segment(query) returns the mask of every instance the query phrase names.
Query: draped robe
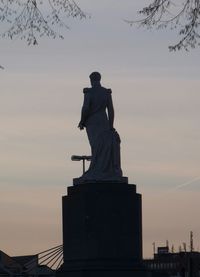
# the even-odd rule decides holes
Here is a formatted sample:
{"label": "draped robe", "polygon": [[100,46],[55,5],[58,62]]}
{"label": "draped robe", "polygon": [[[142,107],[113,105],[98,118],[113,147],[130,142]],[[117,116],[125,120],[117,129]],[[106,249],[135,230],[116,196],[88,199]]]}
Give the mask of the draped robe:
{"label": "draped robe", "polygon": [[111,93],[111,90],[103,87],[99,84],[100,85],[90,88],[86,88],[83,90],[84,94],[84,101],[82,109],[81,122],[86,129],[87,134],[91,149],[92,159],[88,171],[85,172],[81,178],[84,180],[102,181],[105,180],[119,180],[122,176],[121,164],[120,157],[120,138],[118,134],[115,129],[113,129],[114,112]]}

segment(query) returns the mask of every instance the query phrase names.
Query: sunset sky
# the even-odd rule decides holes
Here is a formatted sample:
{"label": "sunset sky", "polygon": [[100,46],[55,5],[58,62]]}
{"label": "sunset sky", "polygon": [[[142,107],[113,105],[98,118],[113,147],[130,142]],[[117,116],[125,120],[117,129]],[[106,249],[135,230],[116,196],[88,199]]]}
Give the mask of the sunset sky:
{"label": "sunset sky", "polygon": [[80,21],[69,19],[70,31],[60,31],[66,36],[64,40],[41,39],[38,46],[27,46],[24,40],[1,40],[0,64],[6,68],[0,71],[1,88],[0,101],[0,225],[0,250],[12,255],[34,254],[62,243],[61,226],[61,198],[66,192],[66,187],[72,185],[72,179],[81,175],[81,164],[69,160],[72,154],[91,154],[85,131],[80,132],[77,127],[80,117],[80,111],[83,99],[82,88],[89,86],[89,74],[94,70],[102,73],[102,85],[112,89],[115,109],[115,127],[121,135],[122,167],[124,176],[128,176],[130,183],[137,184],[137,191],[143,195],[143,239],[144,257],[150,257],[152,253],[152,243],[163,246],[166,240],[177,249],[185,241],[189,246],[189,231],[194,231],[194,246],[197,251],[200,247],[200,223],[199,219],[200,203],[200,77],[200,47],[188,52],[182,51],[171,54],[168,50],[168,45],[177,42],[176,34],[168,30],[145,30],[127,25],[122,19],[133,19],[137,17],[137,11],[150,1],[83,0],[78,2],[85,11],[92,15],[90,19]]}

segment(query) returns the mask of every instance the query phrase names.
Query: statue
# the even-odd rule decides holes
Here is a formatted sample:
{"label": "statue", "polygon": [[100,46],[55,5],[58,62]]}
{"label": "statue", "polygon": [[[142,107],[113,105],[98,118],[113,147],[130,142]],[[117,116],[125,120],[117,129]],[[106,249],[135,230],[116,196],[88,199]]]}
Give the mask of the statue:
{"label": "statue", "polygon": [[91,152],[92,156],[91,161],[89,168],[83,175],[80,179],[84,182],[91,181],[120,181],[122,178],[122,174],[120,156],[120,139],[119,135],[113,126],[114,122],[114,111],[111,92],[112,93],[111,89],[107,89],[101,86],[101,76],[99,72],[94,72],[89,76],[91,83],[91,88],[83,88],[84,100],[81,115],[81,119],[78,126],[82,131],[85,127],[91,148]]}

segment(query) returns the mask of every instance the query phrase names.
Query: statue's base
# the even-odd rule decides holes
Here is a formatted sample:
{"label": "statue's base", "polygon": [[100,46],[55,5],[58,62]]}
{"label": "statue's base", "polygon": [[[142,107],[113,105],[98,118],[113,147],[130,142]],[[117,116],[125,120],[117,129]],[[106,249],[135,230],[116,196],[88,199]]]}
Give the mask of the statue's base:
{"label": "statue's base", "polygon": [[85,179],[82,177],[78,178],[74,178],[73,181],[73,185],[91,184],[117,184],[115,183],[121,184],[119,183],[124,184],[128,184],[128,177],[118,177],[115,179],[111,178],[111,179],[102,180],[94,179]]}
{"label": "statue's base", "polygon": [[73,270],[71,271],[67,269],[64,268],[66,267],[61,267],[56,273],[56,277],[152,277],[152,273],[144,269],[137,267],[139,268],[125,269],[119,268],[111,269],[107,270],[102,268],[94,270],[90,269],[91,270]]}
{"label": "statue's base", "polygon": [[151,276],[140,267],[142,259],[142,223],[141,200],[141,195],[136,192],[136,185],[131,185],[124,182],[97,182],[93,183],[78,184],[68,188],[68,195],[63,197],[63,246],[64,264],[57,272],[57,277],[142,277]]}

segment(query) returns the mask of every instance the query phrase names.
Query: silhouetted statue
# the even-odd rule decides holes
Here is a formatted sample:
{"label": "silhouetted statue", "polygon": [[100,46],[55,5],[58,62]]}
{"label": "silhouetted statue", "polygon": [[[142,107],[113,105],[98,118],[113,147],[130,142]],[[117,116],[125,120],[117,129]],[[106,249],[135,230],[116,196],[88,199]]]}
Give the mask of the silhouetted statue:
{"label": "silhouetted statue", "polygon": [[83,88],[84,97],[84,101],[82,109],[81,118],[80,122],[78,126],[81,131],[85,126],[87,133],[88,137],[91,148],[92,160],[89,169],[85,172],[81,178],[84,182],[86,180],[101,181],[107,180],[114,181],[121,180],[122,174],[120,156],[120,138],[113,126],[114,120],[114,110],[113,106],[111,93],[111,89],[107,89],[101,86],[100,81],[102,76],[97,72],[93,72],[90,76],[91,88]]}

